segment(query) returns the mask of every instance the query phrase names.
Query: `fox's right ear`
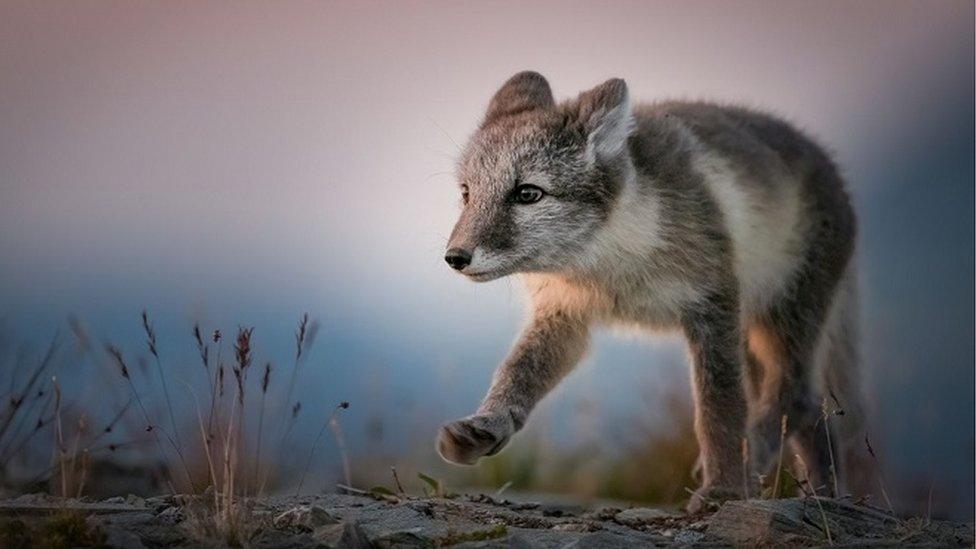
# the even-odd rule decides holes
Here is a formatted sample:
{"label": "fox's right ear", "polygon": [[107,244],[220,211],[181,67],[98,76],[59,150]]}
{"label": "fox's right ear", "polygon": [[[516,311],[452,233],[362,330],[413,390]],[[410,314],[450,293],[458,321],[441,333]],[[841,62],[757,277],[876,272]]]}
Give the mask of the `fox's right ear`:
{"label": "fox's right ear", "polygon": [[635,122],[630,103],[627,85],[622,79],[615,78],[581,94],[576,103],[576,117],[587,137],[587,145],[586,154],[588,161],[612,160],[625,151],[628,138],[635,128]]}
{"label": "fox's right ear", "polygon": [[499,118],[537,109],[548,109],[554,107],[555,103],[551,89],[546,79],[539,73],[532,71],[523,71],[513,76],[503,84],[493,97],[489,105],[484,121],[483,126]]}

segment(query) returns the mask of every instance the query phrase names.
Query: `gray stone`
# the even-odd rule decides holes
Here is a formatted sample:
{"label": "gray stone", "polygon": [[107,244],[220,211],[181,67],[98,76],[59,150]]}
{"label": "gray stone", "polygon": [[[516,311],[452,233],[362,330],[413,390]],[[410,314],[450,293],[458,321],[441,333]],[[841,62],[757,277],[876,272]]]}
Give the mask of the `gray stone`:
{"label": "gray stone", "polygon": [[311,531],[319,527],[340,522],[321,507],[313,505],[303,505],[288,510],[280,514],[274,518],[273,523],[276,528],[298,528],[307,531]]}
{"label": "gray stone", "polygon": [[167,524],[174,525],[184,520],[184,514],[181,508],[176,506],[166,508],[157,515],[157,521]]}
{"label": "gray stone", "polygon": [[124,502],[129,505],[135,507],[146,507],[146,500],[143,498],[133,494],[130,494],[125,497]]}
{"label": "gray stone", "polygon": [[655,547],[650,540],[637,537],[626,536],[610,532],[597,532],[585,535],[574,542],[566,546],[566,549],[627,549],[638,546],[645,547]]}
{"label": "gray stone", "polygon": [[677,532],[673,537],[674,543],[692,545],[700,542],[705,538],[705,534],[698,531],[686,529]]}
{"label": "gray stone", "polygon": [[675,515],[663,510],[659,509],[643,507],[638,507],[625,510],[618,513],[613,518],[618,522],[629,526],[636,527],[651,523],[661,519],[672,517]]}
{"label": "gray stone", "polygon": [[108,526],[101,529],[106,535],[105,545],[112,548],[129,549],[141,549],[145,547],[140,538],[137,534],[129,530],[115,526]]}

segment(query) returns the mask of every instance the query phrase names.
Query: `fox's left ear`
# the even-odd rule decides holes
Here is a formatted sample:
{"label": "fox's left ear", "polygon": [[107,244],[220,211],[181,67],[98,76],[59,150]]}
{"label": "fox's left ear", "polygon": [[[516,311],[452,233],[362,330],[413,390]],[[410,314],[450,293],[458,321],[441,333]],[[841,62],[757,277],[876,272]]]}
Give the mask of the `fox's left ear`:
{"label": "fox's left ear", "polygon": [[635,128],[635,122],[630,103],[628,89],[624,80],[615,77],[580,95],[577,102],[578,120],[587,136],[587,145],[586,154],[589,161],[606,161],[615,159],[625,151],[628,138]]}
{"label": "fox's left ear", "polygon": [[492,98],[482,125],[485,126],[500,118],[529,111],[549,109],[555,106],[552,92],[547,80],[539,73],[532,71],[523,71],[512,76],[509,80],[505,82]]}

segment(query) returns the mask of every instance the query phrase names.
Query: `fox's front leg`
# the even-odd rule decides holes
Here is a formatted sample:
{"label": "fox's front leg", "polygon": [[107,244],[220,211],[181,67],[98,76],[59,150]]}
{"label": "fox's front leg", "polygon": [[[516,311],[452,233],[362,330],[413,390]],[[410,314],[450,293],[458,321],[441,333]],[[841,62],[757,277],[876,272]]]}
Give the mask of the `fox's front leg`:
{"label": "fox's front leg", "polygon": [[445,460],[460,464],[473,464],[481,457],[495,454],[502,449],[514,433],[522,428],[535,405],[567,374],[583,355],[588,341],[588,327],[585,319],[567,312],[537,309],[532,320],[507,358],[495,372],[491,386],[475,415],[441,426],[438,438],[438,451]]}
{"label": "fox's front leg", "polygon": [[743,497],[744,482],[750,480],[743,477],[742,443],[745,432],[747,411],[742,380],[742,366],[744,358],[744,344],[742,340],[734,291],[725,296],[714,297],[698,304],[684,315],[683,322],[692,357],[693,381],[695,396],[695,429],[699,444],[702,484],[688,503],[688,511],[697,511],[707,503]]}

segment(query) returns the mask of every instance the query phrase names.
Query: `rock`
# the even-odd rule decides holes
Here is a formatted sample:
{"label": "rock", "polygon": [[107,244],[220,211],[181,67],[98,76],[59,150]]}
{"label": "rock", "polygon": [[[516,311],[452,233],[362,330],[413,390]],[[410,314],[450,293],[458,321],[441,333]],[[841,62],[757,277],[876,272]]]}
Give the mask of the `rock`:
{"label": "rock", "polygon": [[146,500],[143,498],[133,494],[128,494],[124,499],[124,503],[134,507],[146,507]]}
{"label": "rock", "polygon": [[592,524],[580,522],[565,522],[563,523],[557,524],[551,529],[559,531],[580,532],[589,532],[599,528]]}
{"label": "rock", "polygon": [[112,526],[101,529],[106,536],[104,542],[105,546],[113,548],[126,549],[143,549],[145,546],[138,535],[131,531],[118,527]]}
{"label": "rock", "polygon": [[343,549],[370,549],[371,545],[365,534],[356,522],[352,521],[344,523],[342,535],[338,545]]}
{"label": "rock", "polygon": [[893,537],[893,529],[901,521],[886,513],[866,506],[856,505],[846,500],[823,498],[794,498],[790,499],[734,501],[726,502],[708,521],[708,526],[705,532],[708,536],[739,544],[771,544],[822,543],[838,542],[853,543],[869,540],[889,539]]}
{"label": "rock", "polygon": [[666,511],[659,509],[642,507],[638,507],[621,511],[614,516],[614,520],[622,524],[633,527],[638,527],[662,519],[674,516]]}
{"label": "rock", "polygon": [[303,505],[288,510],[280,514],[273,519],[273,523],[276,528],[298,528],[307,531],[311,531],[322,526],[336,524],[339,522],[321,507],[312,505]]}
{"label": "rock", "polygon": [[184,515],[182,509],[176,506],[172,506],[166,508],[157,515],[157,520],[165,524],[174,525],[184,520]]}
{"label": "rock", "polygon": [[380,535],[369,539],[369,547],[373,547],[381,549],[395,549],[418,547],[432,547],[434,544],[432,540],[422,534],[422,529],[418,527],[412,529],[395,531]]}
{"label": "rock", "polygon": [[126,504],[126,499],[121,496],[115,496],[103,500],[101,503],[118,505],[119,504]]}
{"label": "rock", "polygon": [[[803,498],[728,502],[712,515],[690,515],[647,508],[618,509],[608,508],[580,513],[570,506],[562,506],[559,518],[550,504],[514,510],[511,503],[486,498],[454,499],[401,496],[397,501],[379,500],[370,496],[343,494],[319,494],[301,497],[278,496],[249,499],[243,543],[266,549],[312,547],[364,549],[369,547],[394,548],[451,546],[465,549],[542,548],[600,548],[674,546],[772,546],[827,545],[826,528],[830,528],[832,543],[845,546],[899,547],[904,546],[973,547],[973,528],[971,524],[895,518],[882,511],[845,500]],[[220,546],[225,542],[204,506],[183,509],[176,498],[152,498],[144,508],[135,500],[88,503],[77,500],[63,500],[42,495],[25,497],[20,503],[0,500],[0,513],[40,523],[54,511],[69,509],[80,512],[102,528],[110,547],[149,547]]]}
{"label": "rock", "polygon": [[648,540],[626,536],[610,532],[598,532],[583,536],[574,542],[565,546],[568,549],[628,549],[634,547],[653,547],[654,545]]}
{"label": "rock", "polygon": [[557,517],[576,516],[582,513],[583,509],[579,505],[573,504],[549,503],[538,505],[537,509],[541,512],[543,516],[550,517]]}
{"label": "rock", "polygon": [[693,545],[699,543],[705,538],[705,534],[698,531],[685,529],[678,532],[673,536],[673,543],[681,545]]}

